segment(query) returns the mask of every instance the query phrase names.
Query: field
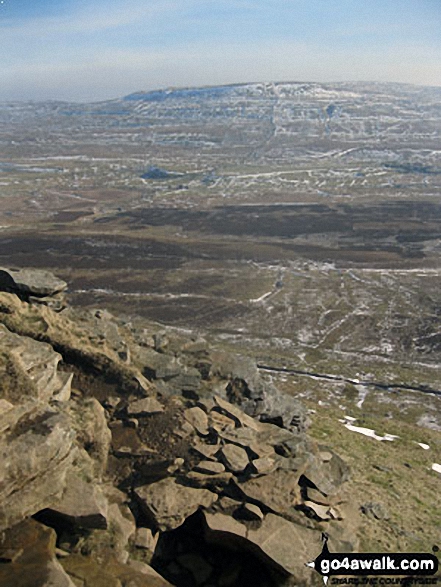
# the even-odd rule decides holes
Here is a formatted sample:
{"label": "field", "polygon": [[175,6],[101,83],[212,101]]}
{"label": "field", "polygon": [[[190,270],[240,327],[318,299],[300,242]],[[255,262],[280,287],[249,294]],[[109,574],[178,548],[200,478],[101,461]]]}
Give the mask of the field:
{"label": "field", "polygon": [[[69,282],[69,301],[80,306],[108,308],[118,314],[152,320],[171,327],[200,332],[216,345],[254,356],[264,372],[272,375],[284,391],[301,396],[311,410],[312,430],[317,439],[335,447],[350,463],[354,472],[351,489],[358,499],[382,502],[390,515],[381,521],[364,515],[365,549],[427,549],[441,542],[436,501],[441,475],[430,467],[441,462],[441,203],[441,89],[391,84],[324,84],[288,83],[235,86],[140,93],[98,104],[48,103],[0,104],[0,265],[48,268]],[[395,442],[380,442],[352,431],[339,422],[346,415],[356,418],[356,425],[401,437]]]}

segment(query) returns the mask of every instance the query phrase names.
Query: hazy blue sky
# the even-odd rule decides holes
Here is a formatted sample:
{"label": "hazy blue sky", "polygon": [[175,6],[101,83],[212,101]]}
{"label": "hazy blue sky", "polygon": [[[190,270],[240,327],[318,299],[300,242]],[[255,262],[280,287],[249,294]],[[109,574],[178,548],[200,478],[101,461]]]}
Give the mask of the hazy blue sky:
{"label": "hazy blue sky", "polygon": [[135,91],[174,86],[209,85],[253,81],[302,80],[315,81],[367,80],[394,81],[441,86],[441,0],[122,0],[0,0],[0,100],[17,99],[52,99],[97,100],[118,97]]}

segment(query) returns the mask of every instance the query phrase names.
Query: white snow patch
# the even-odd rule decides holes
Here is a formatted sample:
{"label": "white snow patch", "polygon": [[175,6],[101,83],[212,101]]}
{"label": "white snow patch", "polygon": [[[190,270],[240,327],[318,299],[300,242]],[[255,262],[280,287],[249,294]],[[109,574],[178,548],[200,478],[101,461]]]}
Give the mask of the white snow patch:
{"label": "white snow patch", "polygon": [[353,424],[346,423],[345,426],[348,430],[356,432],[375,439],[379,441],[394,441],[399,436],[389,434],[385,434],[384,436],[375,435],[375,431],[364,427],[360,427],[352,425]]}
{"label": "white snow patch", "polygon": [[437,471],[435,472],[441,473],[441,465],[439,464],[434,463],[433,465],[432,463],[432,470]]}
{"label": "white snow patch", "polygon": [[430,446],[424,443],[417,443],[421,448],[425,450],[429,450],[430,448]]}

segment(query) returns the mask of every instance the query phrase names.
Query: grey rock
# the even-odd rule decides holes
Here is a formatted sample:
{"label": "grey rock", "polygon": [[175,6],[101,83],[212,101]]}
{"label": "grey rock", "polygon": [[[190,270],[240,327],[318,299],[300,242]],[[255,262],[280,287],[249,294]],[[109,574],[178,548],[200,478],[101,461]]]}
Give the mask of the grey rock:
{"label": "grey rock", "polygon": [[376,502],[368,502],[370,503],[362,504],[361,509],[362,513],[377,520],[388,520],[390,516],[386,508],[382,503]]}
{"label": "grey rock", "polygon": [[160,379],[170,379],[180,374],[182,370],[181,366],[178,362],[175,357],[161,353],[149,348],[137,346],[133,349],[132,356],[133,361],[142,369],[144,375],[149,378]]}
{"label": "grey rock", "polygon": [[50,272],[36,269],[11,269],[0,267],[0,290],[27,296],[36,296],[40,297],[51,296],[67,289],[67,283],[56,277]]}
{"label": "grey rock", "polygon": [[49,409],[38,411],[29,417],[23,430],[17,431],[9,437],[0,439],[0,531],[47,507],[59,499],[65,487],[66,476],[72,465],[75,433],[72,428],[70,419],[64,414]]}
{"label": "grey rock", "polygon": [[152,520],[161,531],[173,529],[181,525],[186,518],[193,513],[200,507],[209,507],[219,498],[216,494],[206,489],[199,489],[178,484],[174,478],[167,478],[149,485],[138,487],[135,492],[145,513],[152,518]]}
{"label": "grey rock", "polygon": [[328,462],[323,462],[317,458],[313,458],[309,463],[304,475],[319,491],[325,495],[331,496],[336,494],[341,486],[349,477],[349,468],[343,460],[338,455],[334,454]]}

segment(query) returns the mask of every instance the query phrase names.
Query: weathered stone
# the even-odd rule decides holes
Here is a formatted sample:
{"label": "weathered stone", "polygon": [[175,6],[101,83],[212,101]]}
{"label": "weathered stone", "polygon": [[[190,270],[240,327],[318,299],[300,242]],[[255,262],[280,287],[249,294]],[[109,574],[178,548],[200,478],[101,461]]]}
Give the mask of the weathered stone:
{"label": "weathered stone", "polygon": [[182,372],[177,375],[169,379],[169,385],[174,391],[179,392],[195,392],[199,389],[201,382],[201,374],[197,369],[193,368],[184,368]]}
{"label": "weathered stone", "polygon": [[217,500],[218,496],[209,490],[183,486],[177,483],[175,479],[171,478],[167,478],[155,483],[140,487],[135,490],[135,493],[138,498],[143,509],[149,515],[160,530],[169,530],[178,527],[187,517],[193,513],[200,507],[209,507]]}
{"label": "weathered stone", "polygon": [[190,471],[187,475],[187,481],[193,485],[197,487],[206,488],[210,488],[225,487],[230,481],[233,477],[233,474],[230,472],[226,472],[214,474],[208,474],[195,471]]}
{"label": "weathered stone", "polygon": [[54,401],[65,402],[69,401],[71,394],[71,386],[73,378],[73,373],[57,373],[58,382],[57,386],[57,390],[54,394],[52,398]]}
{"label": "weathered stone", "polygon": [[95,398],[87,398],[89,399],[81,400],[72,405],[69,413],[72,419],[72,425],[77,435],[77,439],[78,443],[87,449],[87,452],[93,460],[94,476],[96,480],[100,481],[107,467],[108,456],[112,439],[112,434],[108,426],[105,410]]}
{"label": "weathered stone", "polygon": [[153,349],[142,347],[135,347],[133,350],[133,359],[142,369],[144,375],[150,378],[159,379],[169,379],[180,374],[182,370],[181,366],[178,362],[175,357],[157,352]]}
{"label": "weathered stone", "polygon": [[334,497],[330,496],[326,496],[316,489],[311,487],[306,487],[305,489],[307,498],[308,500],[318,504],[327,506],[331,505],[334,501]]}
{"label": "weathered stone", "polygon": [[320,461],[316,458],[311,460],[304,474],[306,479],[311,483],[322,493],[326,495],[335,495],[341,486],[349,477],[349,469],[345,462],[339,457],[333,453],[331,460],[324,462]]}
{"label": "weathered stone", "polygon": [[143,443],[139,437],[136,428],[121,426],[116,428],[112,429],[112,448],[115,455],[119,457],[136,456],[143,456],[156,453],[156,451]]}
{"label": "weathered stone", "polygon": [[156,398],[152,397],[148,397],[143,399],[132,402],[128,405],[127,410],[127,414],[130,416],[143,416],[151,414],[163,412],[164,411],[164,407]]}
{"label": "weathered stone", "polygon": [[109,506],[108,511],[108,518],[110,530],[112,534],[112,551],[116,558],[121,562],[127,562],[129,555],[127,551],[129,540],[135,533],[136,529],[136,523],[128,506],[121,506],[115,503]]}
{"label": "weathered stone", "polygon": [[208,425],[208,419],[207,415],[201,408],[197,407],[193,407],[185,410],[184,415],[185,419],[193,426],[200,435],[205,436],[209,434]]}
{"label": "weathered stone", "polygon": [[176,433],[179,437],[183,438],[187,438],[190,436],[195,435],[195,430],[193,426],[188,422],[187,421],[184,421],[180,422],[179,427],[176,431]]}
{"label": "weathered stone", "polygon": [[132,563],[123,564],[111,556],[98,560],[92,556],[85,556],[77,554],[68,557],[62,561],[63,567],[75,581],[83,581],[84,587],[171,587],[173,586],[147,565],[140,566]]}
{"label": "weathered stone", "polygon": [[9,269],[2,267],[0,270],[0,290],[27,296],[32,295],[40,297],[45,296],[50,296],[67,289],[67,283],[56,277],[51,272],[34,269]]}
{"label": "weathered stone", "polygon": [[95,528],[100,529],[106,529],[108,524],[107,518],[108,510],[108,502],[99,488],[94,484],[85,482],[73,473],[69,472],[66,479],[66,487],[59,504],[55,507],[48,508],[52,514],[61,516],[78,527],[91,529]]}
{"label": "weathered stone", "polygon": [[68,380],[57,372],[57,366],[62,357],[49,344],[35,341],[30,338],[11,333],[4,325],[0,323],[0,343],[3,353],[0,362],[0,371],[1,379],[0,396],[4,399],[11,402],[15,405],[19,403],[23,405],[32,401],[46,404],[54,395],[61,394],[62,397],[66,395],[66,385],[70,389]]}
{"label": "weathered stone", "polygon": [[200,461],[194,468],[195,471],[206,474],[215,474],[222,473],[226,470],[223,464],[215,461]]}
{"label": "weathered stone", "polygon": [[228,428],[235,429],[235,421],[227,416],[215,411],[211,411],[209,415],[209,421],[210,425],[215,431],[219,432]]}
{"label": "weathered stone", "polygon": [[361,509],[362,513],[373,518],[377,520],[388,520],[390,516],[387,510],[383,504],[378,502],[368,502],[370,503],[362,504]]}
{"label": "weathered stone", "polygon": [[75,585],[55,558],[55,550],[56,536],[55,531],[31,519],[28,519],[2,533],[0,540],[0,554],[7,552],[11,553],[10,563],[6,564],[0,564],[0,586],[5,587],[75,587]]}
{"label": "weathered stone", "polygon": [[36,413],[21,425],[23,430],[6,439],[0,440],[0,530],[4,529],[49,506],[61,496],[65,486],[66,475],[72,465],[73,455],[73,443],[75,434],[66,415],[49,410]]}
{"label": "weathered stone", "polygon": [[154,536],[152,532],[149,528],[141,527],[136,530],[136,534],[134,543],[136,547],[150,551],[152,553],[154,552],[159,538],[159,532]]}
{"label": "weathered stone", "polygon": [[223,447],[219,452],[219,457],[225,465],[229,470],[235,473],[243,472],[249,463],[249,458],[247,452],[242,448],[236,445],[232,444],[228,444]]}
{"label": "weathered stone", "polygon": [[251,469],[254,473],[259,474],[267,474],[273,472],[277,468],[277,464],[275,459],[270,457],[263,457],[258,459],[254,459],[251,463]]}
{"label": "weathered stone", "polygon": [[301,473],[297,472],[281,470],[277,470],[268,475],[252,478],[244,482],[236,484],[247,501],[250,500],[262,504],[273,511],[282,514],[288,512],[291,507],[301,503],[300,490],[298,483]]}
{"label": "weathered stone", "polygon": [[247,549],[261,557],[264,562],[271,565],[276,569],[294,578],[296,584],[303,584],[309,580],[314,572],[306,566],[307,562],[314,559],[321,551],[321,532],[298,526],[274,514],[268,513],[258,529],[249,529],[244,525],[230,517],[220,513],[212,514],[204,512],[206,524],[206,536],[208,541],[230,546],[235,545]]}
{"label": "weathered stone", "polygon": [[215,459],[215,455],[220,448],[220,444],[208,444],[200,441],[199,437],[196,437],[192,445],[195,451],[206,459],[212,460]]}
{"label": "weathered stone", "polygon": [[233,429],[227,428],[218,432],[219,437],[229,443],[237,445],[244,448],[250,448],[252,445],[257,444],[257,435],[256,431],[250,428],[241,428]]}
{"label": "weathered stone", "polygon": [[333,453],[332,453],[329,451],[320,451],[318,457],[324,462],[329,462],[333,457]]}
{"label": "weathered stone", "polygon": [[260,429],[260,423],[251,417],[246,414],[240,409],[229,402],[225,400],[218,396],[215,396],[215,401],[218,407],[230,417],[238,423],[239,425],[250,428],[256,431]]}
{"label": "weathered stone", "polygon": [[329,520],[334,518],[331,512],[331,508],[329,506],[317,504],[313,502],[309,501],[305,501],[303,505],[311,510],[321,520]]}

